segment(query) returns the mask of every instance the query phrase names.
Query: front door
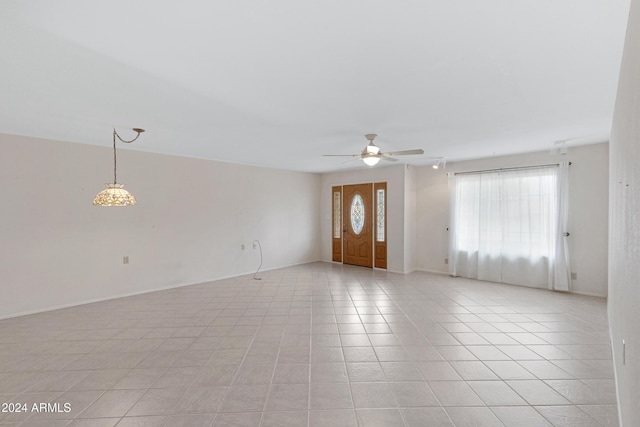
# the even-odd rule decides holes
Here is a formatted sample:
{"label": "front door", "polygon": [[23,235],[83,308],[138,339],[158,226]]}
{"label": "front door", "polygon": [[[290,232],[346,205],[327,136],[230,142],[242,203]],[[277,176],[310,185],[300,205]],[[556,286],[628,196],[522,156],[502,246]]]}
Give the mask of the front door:
{"label": "front door", "polygon": [[372,184],[360,184],[356,185],[347,185],[343,187],[343,263],[353,265],[368,267],[372,267],[373,238],[372,227],[373,222],[372,207]]}

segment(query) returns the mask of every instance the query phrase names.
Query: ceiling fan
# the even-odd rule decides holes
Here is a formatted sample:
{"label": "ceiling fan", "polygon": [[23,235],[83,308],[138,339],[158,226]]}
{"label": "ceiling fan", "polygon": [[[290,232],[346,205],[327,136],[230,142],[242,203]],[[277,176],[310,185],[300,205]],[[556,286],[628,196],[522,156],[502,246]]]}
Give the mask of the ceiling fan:
{"label": "ceiling fan", "polygon": [[382,152],[379,147],[374,144],[373,142],[377,135],[375,134],[366,134],[365,136],[369,143],[361,153],[349,155],[323,155],[326,156],[351,157],[359,157],[363,162],[369,166],[375,166],[381,159],[394,162],[398,160],[391,156],[412,155],[419,155],[424,154],[424,149],[416,149],[391,152]]}

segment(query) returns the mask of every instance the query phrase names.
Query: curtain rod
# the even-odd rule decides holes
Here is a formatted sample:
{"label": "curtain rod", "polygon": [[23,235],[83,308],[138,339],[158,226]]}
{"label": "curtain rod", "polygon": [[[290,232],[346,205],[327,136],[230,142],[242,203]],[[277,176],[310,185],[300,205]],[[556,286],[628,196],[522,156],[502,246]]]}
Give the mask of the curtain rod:
{"label": "curtain rod", "polygon": [[[529,169],[534,169],[555,166],[557,167],[561,165],[558,162],[553,164],[538,165],[518,167],[504,168],[500,168],[484,170],[469,171],[463,172],[457,172],[453,175],[461,175],[479,173],[497,172],[502,171],[520,170]],[[572,164],[572,162],[568,162],[568,166]]]}

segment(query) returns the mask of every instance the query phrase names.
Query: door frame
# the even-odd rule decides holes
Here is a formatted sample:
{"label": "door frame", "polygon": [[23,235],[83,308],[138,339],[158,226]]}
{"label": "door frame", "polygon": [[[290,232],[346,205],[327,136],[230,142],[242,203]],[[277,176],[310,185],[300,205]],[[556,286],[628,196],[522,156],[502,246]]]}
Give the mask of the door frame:
{"label": "door frame", "polygon": [[[331,187],[331,241],[332,261],[338,263],[344,264],[344,242],[343,235],[346,225],[344,212],[345,208],[344,194],[343,187],[351,185],[367,184],[371,184],[372,192],[371,196],[372,226],[372,241],[371,245],[372,267],[367,268],[387,270],[388,258],[388,229],[387,222],[388,200],[387,181],[378,182],[335,185]],[[382,190],[382,196],[384,199],[384,210],[380,212],[382,218],[380,219],[377,205],[378,199],[378,190]],[[381,227],[379,230],[378,223],[381,219]],[[382,239],[380,240],[379,234],[382,234]]]}

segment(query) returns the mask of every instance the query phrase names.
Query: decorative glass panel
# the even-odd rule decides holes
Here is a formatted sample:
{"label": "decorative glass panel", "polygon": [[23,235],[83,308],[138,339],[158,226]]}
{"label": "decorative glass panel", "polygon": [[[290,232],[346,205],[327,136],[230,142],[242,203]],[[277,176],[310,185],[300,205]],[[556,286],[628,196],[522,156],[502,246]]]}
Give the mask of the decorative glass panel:
{"label": "decorative glass panel", "polygon": [[351,206],[351,223],[353,231],[357,235],[361,233],[364,225],[365,216],[364,207],[364,203],[361,195],[357,194],[353,198]]}
{"label": "decorative glass panel", "polygon": [[376,241],[380,242],[385,242],[385,189],[378,189],[376,193],[377,201],[376,199],[377,213]]}
{"label": "decorative glass panel", "polygon": [[341,224],[341,213],[340,192],[334,192],[333,195],[333,238],[340,238]]}

